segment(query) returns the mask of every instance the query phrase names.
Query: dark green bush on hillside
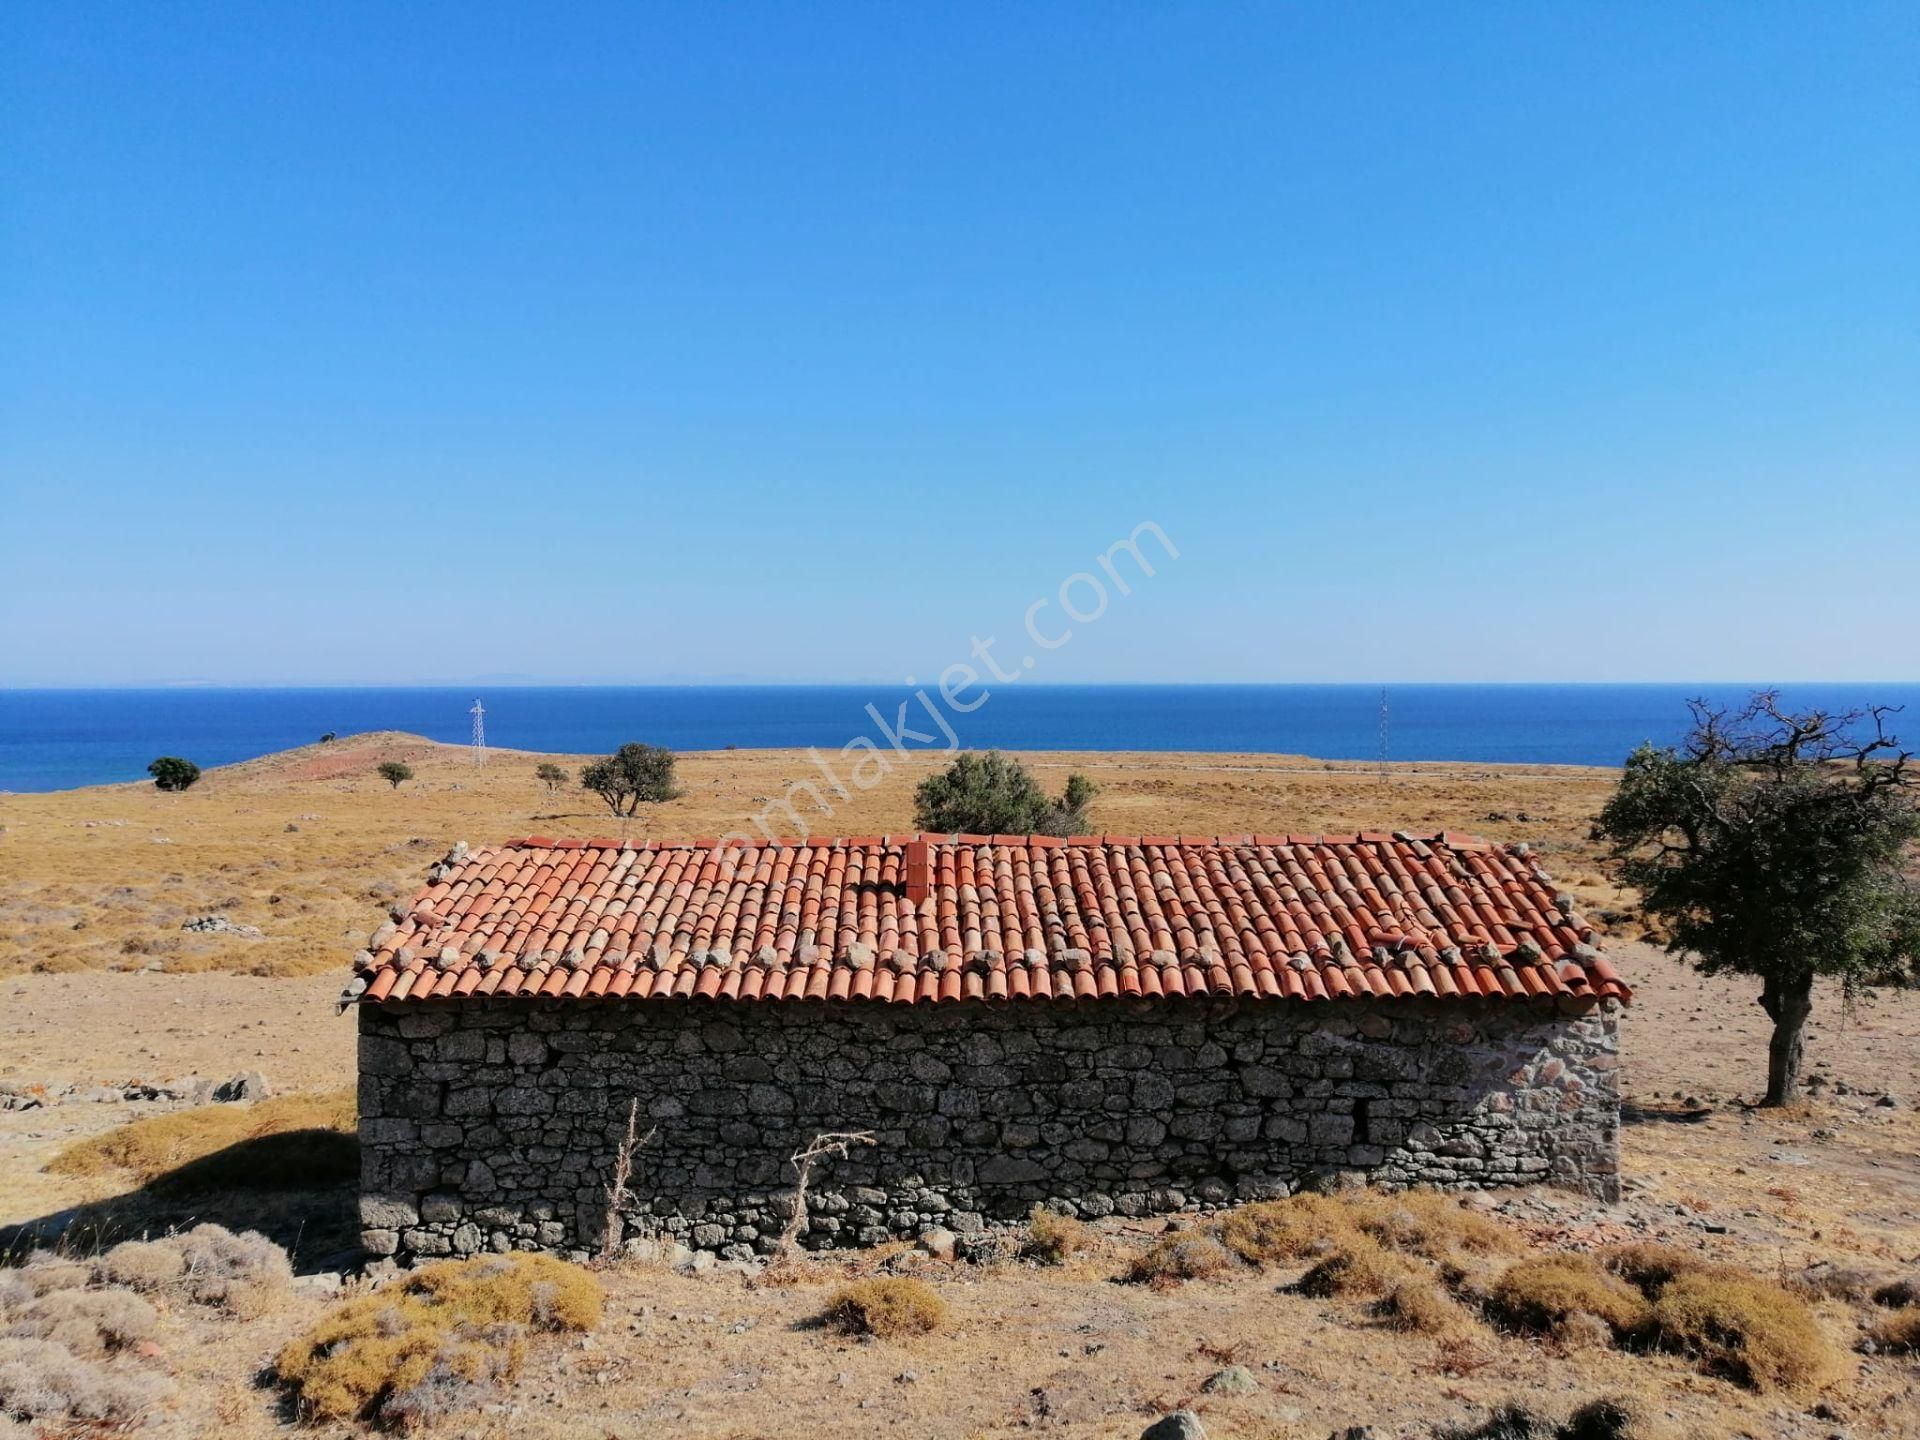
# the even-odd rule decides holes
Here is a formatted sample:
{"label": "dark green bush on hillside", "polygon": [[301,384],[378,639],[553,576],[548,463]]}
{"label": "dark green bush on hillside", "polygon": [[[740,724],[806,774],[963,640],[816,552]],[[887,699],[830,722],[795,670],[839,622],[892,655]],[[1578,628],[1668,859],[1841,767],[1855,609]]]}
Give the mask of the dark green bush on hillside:
{"label": "dark green bush on hillside", "polygon": [[923,781],[916,791],[916,823],[924,832],[947,833],[1069,835],[1087,830],[1087,811],[1096,789],[1082,774],[1070,775],[1060,798],[1048,796],[1025,766],[995,751],[961,754],[948,769]]}
{"label": "dark green bush on hillside", "polygon": [[396,790],[400,784],[414,777],[411,767],[402,762],[388,761],[381,764],[378,768],[378,774]]}
{"label": "dark green bush on hillside", "polygon": [[191,787],[200,778],[201,772],[197,764],[181,757],[165,756],[154,760],[147,768],[158,789],[165,791],[183,791]]}
{"label": "dark green bush on hillside", "polygon": [[590,764],[582,769],[580,779],[582,787],[600,796],[614,816],[631,816],[641,803],[657,803],[672,799],[679,793],[674,783],[675,755],[668,749],[629,741],[607,759]]}

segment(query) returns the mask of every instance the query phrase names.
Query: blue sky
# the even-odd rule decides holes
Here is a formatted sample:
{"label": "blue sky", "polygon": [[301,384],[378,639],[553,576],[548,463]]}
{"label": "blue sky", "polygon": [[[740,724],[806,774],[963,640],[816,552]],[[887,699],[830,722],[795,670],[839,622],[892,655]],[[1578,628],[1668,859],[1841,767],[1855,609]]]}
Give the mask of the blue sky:
{"label": "blue sky", "polygon": [[1180,551],[1034,668],[1042,680],[1911,679],[1920,589],[1920,30],[1912,5],[119,5],[18,3],[0,22],[0,684],[403,682],[464,678],[896,680],[966,658],[973,638],[1019,636],[1032,603],[1055,636],[1060,584],[1147,520]]}

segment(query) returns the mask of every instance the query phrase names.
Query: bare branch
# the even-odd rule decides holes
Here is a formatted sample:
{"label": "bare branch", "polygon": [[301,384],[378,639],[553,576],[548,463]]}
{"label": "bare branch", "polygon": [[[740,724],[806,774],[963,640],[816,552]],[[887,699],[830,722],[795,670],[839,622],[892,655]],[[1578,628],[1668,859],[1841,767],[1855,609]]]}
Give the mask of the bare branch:
{"label": "bare branch", "polygon": [[870,1131],[830,1132],[817,1135],[809,1144],[791,1156],[789,1162],[797,1172],[792,1204],[792,1212],[775,1246],[774,1259],[779,1260],[788,1257],[808,1219],[807,1192],[813,1165],[821,1159],[832,1156],[846,1158],[852,1145],[876,1145],[878,1140]]}
{"label": "bare branch", "polygon": [[612,1259],[617,1250],[621,1226],[620,1212],[630,1198],[628,1187],[631,1178],[635,1153],[654,1138],[658,1127],[651,1127],[644,1136],[637,1133],[638,1099],[631,1100],[623,1139],[617,1150],[612,1178],[605,1188],[607,1203],[601,1250],[601,1259]]}

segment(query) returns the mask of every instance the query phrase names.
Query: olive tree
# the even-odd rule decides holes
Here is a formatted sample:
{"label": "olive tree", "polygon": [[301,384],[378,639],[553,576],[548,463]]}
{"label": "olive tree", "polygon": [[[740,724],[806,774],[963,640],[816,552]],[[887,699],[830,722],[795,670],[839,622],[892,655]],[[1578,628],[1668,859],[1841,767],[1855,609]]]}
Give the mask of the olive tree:
{"label": "olive tree", "polygon": [[537,766],[535,773],[536,779],[541,783],[549,804],[556,800],[561,790],[571,783],[572,778],[569,771],[553,762],[543,762]]}
{"label": "olive tree", "polygon": [[152,761],[147,768],[149,774],[153,777],[156,788],[170,792],[184,791],[197,782],[201,775],[200,767],[192,761],[176,756],[163,756]]}
{"label": "olive tree", "polygon": [[1785,1105],[1797,1091],[1816,976],[1835,977],[1849,990],[1875,975],[1904,967],[1920,952],[1920,893],[1911,874],[1909,848],[1920,835],[1911,756],[1885,728],[1891,708],[1797,714],[1781,709],[1776,692],[1760,692],[1736,710],[1692,702],[1693,729],[1679,747],[1636,749],[1595,827],[1621,880],[1639,889],[1645,910],[1666,923],[1670,952],[1690,954],[1703,974],[1746,974],[1761,979],[1760,1004],[1773,1023],[1764,1105]]}
{"label": "olive tree", "polygon": [[581,787],[600,796],[614,816],[632,816],[641,803],[657,803],[672,799],[679,793],[674,783],[675,756],[669,749],[629,741],[611,756],[583,767],[580,777]]}
{"label": "olive tree", "polygon": [[949,768],[923,781],[915,791],[915,822],[923,831],[942,832],[1067,835],[1087,829],[1087,811],[1096,790],[1083,775],[1070,774],[1061,797],[1048,796],[1026,766],[995,751],[962,753]]}
{"label": "olive tree", "polygon": [[413,778],[414,773],[410,766],[402,762],[388,761],[380,764],[377,768],[377,773],[396,789],[405,781]]}

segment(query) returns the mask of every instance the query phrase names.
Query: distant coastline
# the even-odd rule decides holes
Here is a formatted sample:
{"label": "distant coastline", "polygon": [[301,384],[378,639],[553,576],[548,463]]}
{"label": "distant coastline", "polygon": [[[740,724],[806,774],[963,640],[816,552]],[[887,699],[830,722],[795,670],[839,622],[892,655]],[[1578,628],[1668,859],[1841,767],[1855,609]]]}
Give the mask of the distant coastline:
{"label": "distant coastline", "polygon": [[[0,791],[44,791],[140,779],[156,754],[181,754],[204,766],[232,763],[314,742],[321,734],[400,729],[450,743],[466,743],[475,694],[487,700],[488,741],[498,747],[561,753],[601,752],[632,738],[689,750],[840,748],[859,737],[918,749],[957,743],[972,749],[1280,753],[1334,760],[1616,765],[1642,741],[1671,742],[1684,731],[1688,698],[1735,702],[1754,687],[1733,685],[1388,685],[1384,721],[1378,685],[1185,685],[1027,686],[1007,684],[972,693],[975,709],[932,723],[921,690],[898,686],[756,686],[311,688],[0,691]],[[1808,683],[1781,687],[1796,706],[1906,705],[1920,740],[1920,682],[1875,685]]]}

